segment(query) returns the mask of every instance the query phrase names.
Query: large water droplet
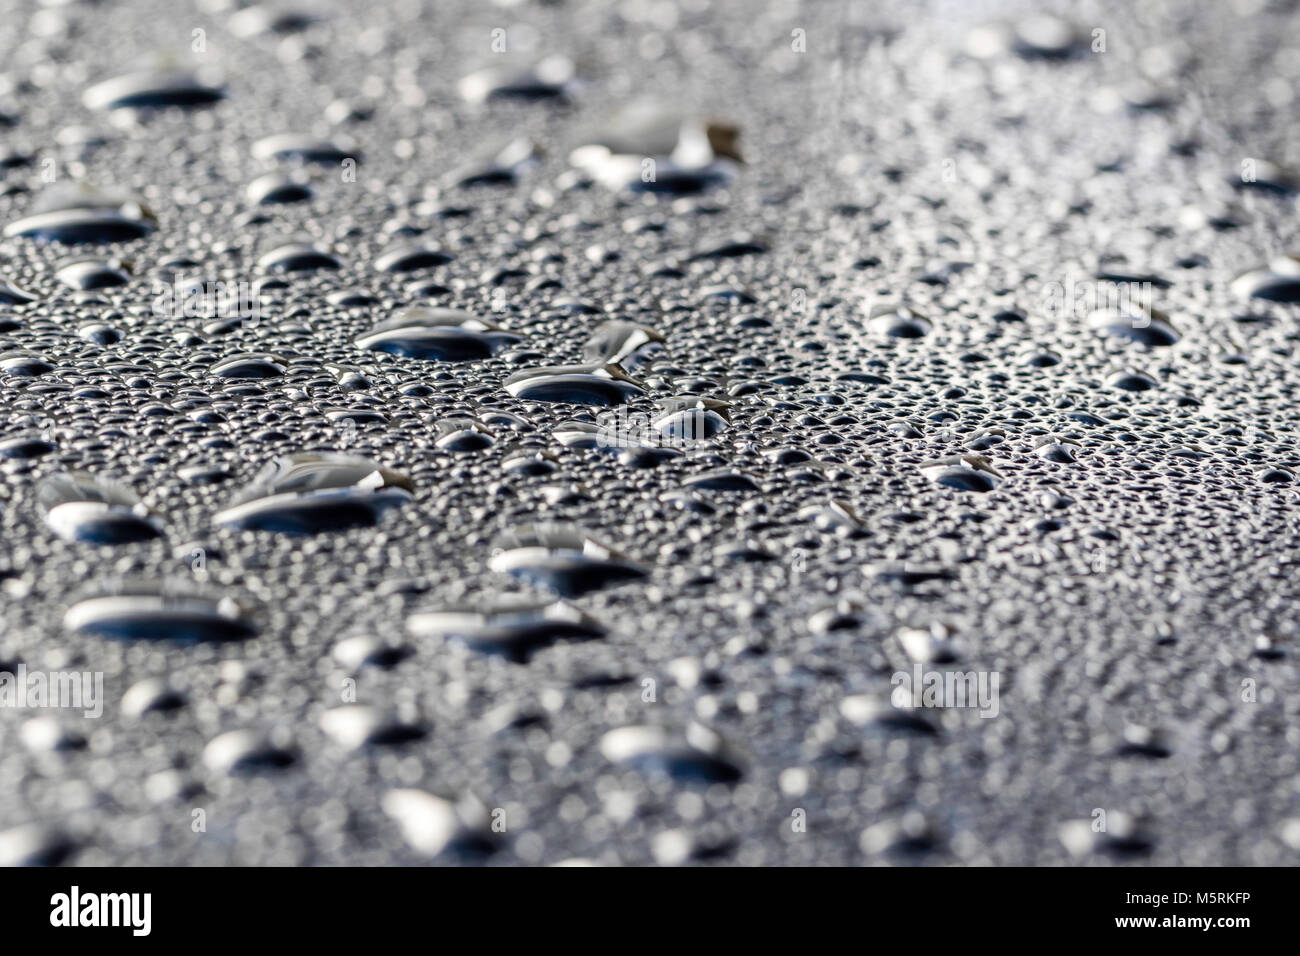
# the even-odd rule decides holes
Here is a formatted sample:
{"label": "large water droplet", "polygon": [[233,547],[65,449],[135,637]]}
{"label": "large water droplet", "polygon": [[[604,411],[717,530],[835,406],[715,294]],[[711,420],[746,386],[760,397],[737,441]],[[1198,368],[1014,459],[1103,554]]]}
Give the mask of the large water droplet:
{"label": "large water droplet", "polygon": [[510,141],[503,146],[495,148],[483,156],[453,171],[447,178],[448,183],[461,188],[485,186],[513,186],[524,172],[536,164],[542,155],[540,147],[530,139],[522,137]]}
{"label": "large water droplet", "polygon": [[394,746],[419,740],[426,735],[426,728],[417,720],[385,713],[372,706],[353,704],[327,710],[321,717],[321,728],[339,744],[349,750],[370,746]]}
{"label": "large water droplet", "polygon": [[366,459],[337,453],[305,453],[275,459],[266,466],[237,500],[214,517],[215,522],[244,529],[293,534],[311,534],[377,524],[386,512],[409,503],[413,498],[413,486],[407,477]]}
{"label": "large water droplet", "polygon": [[142,71],[128,74],[100,82],[87,89],[82,97],[85,105],[92,109],[147,109],[173,106],[191,108],[209,105],[225,98],[225,92],[220,86],[203,80],[191,73]]}
{"label": "large water droplet", "polygon": [[251,5],[235,11],[229,18],[228,25],[231,32],[238,37],[247,38],[268,35],[284,36],[300,32],[321,21],[321,17],[310,9],[286,6],[280,3],[263,3]]}
{"label": "large water droplet", "polygon": [[600,752],[610,761],[628,766],[648,774],[663,774],[682,782],[717,783],[733,783],[743,776],[742,762],[732,746],[717,732],[693,721],[683,732],[654,725],[629,726],[610,731],[600,740]]}
{"label": "large water droplet", "polygon": [[252,144],[251,153],[255,159],[282,162],[296,162],[306,164],[337,165],[350,158],[359,162],[361,154],[348,142],[323,140],[309,135],[293,133],[285,133],[268,136]]}
{"label": "large water droplet", "polygon": [[20,288],[8,280],[0,279],[0,305],[20,305],[36,301],[36,296]]}
{"label": "large water droplet", "polygon": [[618,364],[627,370],[651,360],[662,352],[665,338],[654,330],[636,323],[624,321],[610,321],[599,326],[584,347],[583,360],[595,365]]}
{"label": "large water droplet", "polygon": [[739,130],[730,124],[694,116],[686,116],[666,106],[649,101],[641,101],[623,108],[571,155],[571,163],[610,189],[685,195],[696,193],[727,183],[734,177],[740,158],[736,144]]}
{"label": "large water droplet", "polygon": [[39,355],[22,351],[13,351],[0,354],[0,371],[8,375],[22,377],[35,377],[47,374],[54,370],[54,366]]}
{"label": "large water droplet", "polygon": [[73,842],[60,831],[52,827],[34,823],[17,826],[0,832],[0,867],[59,866],[75,848]]}
{"label": "large water droplet", "polygon": [[524,527],[502,535],[495,544],[496,553],[489,562],[491,570],[508,574],[567,597],[574,597],[593,590],[645,577],[646,571],[596,540],[579,528],[568,525],[537,525]]}
{"label": "large water droplet", "polygon": [[239,353],[220,360],[211,367],[211,373],[222,378],[245,379],[260,379],[277,378],[284,375],[287,367],[280,357],[267,353]]}
{"label": "large water droplet", "polygon": [[124,581],[73,604],[64,615],[63,626],[70,631],[117,639],[173,640],[186,642],[242,640],[253,636],[258,630],[248,609],[232,599],[203,589],[186,581]]}
{"label": "large water droplet", "polygon": [[500,99],[510,99],[531,101],[565,99],[574,91],[574,64],[565,56],[550,56],[530,67],[522,69],[507,67],[490,67],[467,75],[457,84],[462,96],[470,102],[479,103]]}
{"label": "large water droplet", "polygon": [[55,475],[43,481],[37,491],[37,500],[46,513],[46,522],[64,540],[101,544],[121,544],[153,539],[161,535],[161,527],[131,490],[124,486],[83,473]]}
{"label": "large water droplet", "polygon": [[334,270],[341,268],[341,262],[333,254],[307,243],[289,243],[272,249],[259,258],[257,265],[263,270],[271,273],[309,271],[324,269]]}
{"label": "large water droplet", "polygon": [[297,759],[296,751],[287,743],[287,733],[264,733],[246,729],[226,732],[212,739],[205,747],[203,753],[203,762],[213,773],[241,775],[281,770],[294,764]]}
{"label": "large water droplet", "polygon": [[414,307],[402,310],[357,339],[355,344],[361,348],[417,359],[447,361],[464,361],[489,358],[502,349],[522,341],[521,336],[494,325],[469,312],[450,309]]}
{"label": "large water droplet", "polygon": [[540,602],[517,598],[496,600],[479,607],[450,608],[416,613],[408,617],[407,628],[415,636],[434,636],[457,640],[482,653],[496,654],[516,662],[525,662],[538,650],[562,640],[592,640],[606,635],[605,627],[580,609],[564,601]]}
{"label": "large water droplet", "polygon": [[85,291],[115,287],[127,284],[130,280],[130,275],[121,267],[110,263],[97,260],[79,260],[60,267],[56,275],[61,282],[73,289]]}
{"label": "large water droplet", "polygon": [[505,382],[506,390],[518,398],[531,401],[560,402],[606,406],[624,404],[646,393],[642,384],[628,376],[616,365],[599,366],[561,366],[530,369],[513,374]]}
{"label": "large water droplet", "polygon": [[289,204],[308,201],[313,198],[314,192],[308,181],[300,174],[273,172],[257,177],[246,188],[246,197],[251,205],[272,205]]}
{"label": "large water droplet", "polygon": [[1141,392],[1157,388],[1158,384],[1155,379],[1143,372],[1131,370],[1127,371],[1116,372],[1107,379],[1107,387],[1129,392]]}
{"label": "large water droplet", "polygon": [[44,193],[30,214],[5,226],[4,235],[10,237],[24,237],[68,244],[125,242],[144,237],[155,229],[156,221],[151,212],[135,200],[101,192],[83,184],[64,187],[52,187]]}
{"label": "large water droplet", "polygon": [[454,261],[454,256],[440,249],[429,247],[407,247],[385,251],[375,261],[375,268],[381,272],[410,272],[437,267]]}
{"label": "large water droplet", "polygon": [[996,486],[999,476],[987,458],[973,455],[965,456],[959,455],[926,463],[921,466],[923,473],[939,484],[959,491],[986,492],[990,491]]}
{"label": "large water droplet", "polygon": [[1267,267],[1250,271],[1237,278],[1232,284],[1232,292],[1241,299],[1254,298],[1270,301],[1286,303],[1300,302],[1300,255],[1284,255],[1271,260]]}
{"label": "large water droplet", "polygon": [[1164,347],[1176,344],[1180,337],[1167,316],[1159,311],[1132,304],[1126,307],[1101,309],[1090,313],[1088,321],[1092,328],[1105,334],[1149,346]]}
{"label": "large water droplet", "polygon": [[418,852],[429,858],[439,857],[446,853],[459,858],[477,858],[491,853],[496,847],[486,808],[475,798],[468,796],[453,800],[415,789],[393,789],[384,794],[382,805],[385,812],[399,824],[408,843]]}
{"label": "large water droplet", "polygon": [[881,303],[871,309],[869,323],[872,329],[888,337],[909,339],[920,338],[928,334],[932,327],[930,321],[909,307],[890,303]]}

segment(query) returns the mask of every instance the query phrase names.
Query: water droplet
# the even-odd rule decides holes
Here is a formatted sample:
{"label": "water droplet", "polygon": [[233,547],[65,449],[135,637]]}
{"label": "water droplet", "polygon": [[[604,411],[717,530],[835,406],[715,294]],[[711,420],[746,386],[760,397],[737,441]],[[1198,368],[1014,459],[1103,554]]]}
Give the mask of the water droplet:
{"label": "water droplet", "polygon": [[496,442],[492,432],[480,423],[468,418],[446,419],[438,425],[440,433],[434,444],[441,449],[453,452],[469,452],[480,451],[490,447]]}
{"label": "water droplet", "polygon": [[367,459],[336,453],[304,453],[275,459],[259,472],[251,485],[229,506],[214,517],[214,521],[247,530],[266,531],[288,534],[311,534],[377,524],[386,512],[409,503],[413,498],[413,486],[408,478]]}
{"label": "water droplet", "polygon": [[730,124],[693,116],[685,116],[665,106],[648,101],[641,101],[627,106],[610,118],[600,130],[588,138],[588,143],[571,153],[570,162],[610,189],[688,195],[721,186],[734,178],[741,157],[737,149],[738,129]]}
{"label": "water droplet", "polygon": [[357,347],[417,359],[458,362],[489,358],[504,348],[522,341],[522,337],[490,323],[469,312],[450,309],[412,307],[400,311],[356,340]]}
{"label": "water droplet", "polygon": [[499,550],[488,563],[493,571],[507,574],[567,597],[574,597],[593,590],[643,578],[648,574],[645,570],[597,541],[579,528],[568,525],[535,525],[508,532],[499,538],[494,547]]}
{"label": "water droplet", "polygon": [[78,184],[70,187],[50,187],[28,215],[7,225],[3,234],[8,237],[23,237],[67,244],[126,242],[144,237],[156,229],[156,220],[151,212],[135,200],[112,195]]}
{"label": "water droplet", "polygon": [[1240,190],[1258,191],[1279,196],[1290,196],[1300,190],[1300,171],[1278,164],[1266,159],[1254,159],[1253,177],[1243,177],[1238,170],[1226,178],[1229,184]]}
{"label": "water droplet", "polygon": [[359,290],[342,290],[328,295],[327,300],[330,304],[346,308],[366,308],[377,304],[379,300],[374,296]]}
{"label": "water droplet", "polygon": [[920,811],[911,811],[896,819],[885,820],[867,827],[860,835],[859,846],[864,853],[870,856],[882,855],[900,856],[905,859],[929,852],[935,848],[937,841],[933,826]]}
{"label": "water droplet", "polygon": [[897,639],[910,659],[924,664],[933,663],[951,663],[958,659],[955,637],[952,631],[944,625],[937,623],[928,628],[902,628],[897,635]]}
{"label": "water droplet", "polygon": [[61,282],[73,289],[87,291],[115,287],[127,284],[130,280],[130,275],[122,268],[111,263],[94,260],[79,260],[60,267],[56,275]]}
{"label": "water droplet", "polygon": [[530,67],[522,69],[507,67],[489,67],[466,76],[457,84],[461,94],[468,102],[479,103],[501,99],[509,99],[531,101],[567,99],[574,90],[574,65],[567,57],[551,56]]}
{"label": "water droplet", "polygon": [[1158,388],[1158,383],[1150,375],[1137,371],[1125,371],[1115,373],[1107,379],[1107,387],[1129,392],[1140,392]]}
{"label": "water droplet", "polygon": [[454,256],[437,248],[427,247],[412,247],[390,250],[380,255],[375,262],[375,268],[381,272],[394,272],[405,273],[438,267],[454,261]]}
{"label": "water droplet", "polygon": [[0,371],[8,375],[22,377],[35,377],[47,374],[54,370],[54,366],[38,355],[26,352],[15,351],[0,354]]}
{"label": "water droplet", "polygon": [[446,853],[471,859],[481,857],[494,851],[496,842],[490,828],[487,810],[477,799],[467,796],[453,800],[415,789],[393,789],[384,794],[382,803],[384,811],[399,824],[407,841],[416,851],[429,858],[439,857]]}
{"label": "water droplet", "polygon": [[1300,256],[1284,255],[1274,259],[1266,267],[1250,271],[1237,278],[1232,285],[1233,294],[1242,299],[1254,298],[1270,301],[1286,303],[1300,302]]}
{"label": "water droplet", "polygon": [[1045,460],[1057,463],[1072,463],[1076,461],[1076,455],[1080,449],[1079,445],[1073,442],[1045,440],[1035,448],[1035,453]]}
{"label": "water droplet", "polygon": [[1130,724],[1123,729],[1123,741],[1116,750],[1120,756],[1137,756],[1155,759],[1165,759],[1173,754],[1172,740],[1169,734],[1159,729],[1140,725]]}
{"label": "water droplet", "polygon": [[1063,59],[1080,54],[1088,49],[1084,34],[1072,24],[1058,17],[1043,13],[1032,13],[1015,22],[985,25],[974,30],[967,39],[966,49],[971,55],[983,58],[998,56],[1011,51],[1026,59]]}
{"label": "water droplet", "polygon": [[179,72],[162,72],[142,71],[119,76],[96,84],[84,91],[83,100],[87,108],[99,110],[128,109],[151,109],[169,107],[193,108],[210,105],[224,98],[226,93],[220,86],[204,81],[194,74]]}
{"label": "water droplet", "polygon": [[893,338],[915,339],[927,335],[932,327],[930,321],[909,307],[888,303],[881,303],[871,309],[869,320],[870,327],[880,334]]}
{"label": "water droplet", "polygon": [[20,305],[36,301],[36,296],[20,288],[8,280],[0,279],[0,305]]}
{"label": "water droplet", "polygon": [[1180,337],[1167,316],[1163,312],[1134,305],[1124,308],[1114,308],[1097,310],[1091,313],[1088,320],[1092,328],[1107,335],[1154,347],[1166,347],[1176,344]]}
{"label": "water droplet", "polygon": [[411,648],[392,636],[381,637],[369,635],[358,635],[353,637],[346,638],[335,645],[332,654],[333,658],[350,672],[355,673],[365,667],[370,666],[382,669],[390,669],[410,657],[413,652]]}
{"label": "water droplet", "polygon": [[35,436],[25,435],[18,435],[0,440],[0,458],[23,460],[38,458],[55,450],[55,445],[51,442]]}
{"label": "water droplet", "polygon": [[341,262],[333,254],[306,243],[290,243],[273,248],[258,260],[258,267],[265,271],[273,273],[311,271],[323,269],[335,270],[341,268]]}
{"label": "water droplet", "polygon": [[897,706],[891,701],[863,695],[844,697],[840,705],[840,714],[852,724],[862,727],[870,727],[879,731],[908,733],[923,736],[933,736],[939,733],[938,727],[918,709],[908,706]]}
{"label": "water droplet", "polygon": [[769,248],[763,243],[748,239],[735,239],[707,246],[700,251],[691,256],[692,261],[735,258],[747,256],[765,254]]}
{"label": "water droplet", "polygon": [[428,731],[419,721],[395,715],[385,714],[372,706],[353,704],[326,710],[321,719],[321,727],[336,743],[349,750],[370,746],[393,746],[412,742],[423,738]]}
{"label": "water droplet", "polygon": [[850,505],[844,501],[832,500],[824,505],[812,505],[799,510],[798,517],[804,521],[811,522],[818,530],[827,531],[846,536],[857,536],[864,531],[861,520]]}
{"label": "water droplet", "polygon": [[359,152],[346,141],[330,141],[316,138],[309,135],[292,133],[270,135],[252,144],[251,153],[255,159],[285,163],[293,162],[307,164],[338,166],[347,158],[360,162]]}
{"label": "water droplet", "polygon": [[37,500],[45,512],[47,523],[62,539],[97,544],[114,545],[154,539],[161,536],[161,527],[131,490],[124,486],[82,473],[55,475],[43,481],[37,489]]}
{"label": "water droplet", "polygon": [[286,367],[282,358],[266,353],[239,353],[220,360],[211,367],[211,374],[224,378],[245,379],[260,379],[277,378],[285,375]]}
{"label": "water droplet", "polygon": [[688,479],[686,483],[689,488],[721,492],[731,492],[754,493],[760,490],[758,483],[750,476],[728,468],[723,468],[709,471]]}
{"label": "water droplet", "polygon": [[542,154],[540,147],[529,138],[519,138],[510,141],[502,147],[494,149],[484,156],[452,172],[447,178],[450,184],[462,188],[485,186],[513,186],[526,170],[537,164]]}
{"label": "water droplet", "polygon": [[498,599],[479,607],[450,608],[413,614],[407,621],[408,631],[417,636],[433,636],[457,640],[479,652],[500,655],[514,662],[525,663],[536,651],[562,640],[586,641],[603,637],[607,630],[591,616],[566,601],[539,602],[516,598]]}
{"label": "water droplet", "polygon": [[983,493],[995,489],[1000,476],[986,457],[974,455],[962,456],[958,455],[926,463],[921,466],[922,472],[933,481],[939,484],[956,490]]}
{"label": "water droplet", "polygon": [[628,766],[650,775],[664,774],[677,781],[691,783],[734,783],[744,775],[743,765],[733,746],[714,730],[692,721],[683,731],[652,725],[628,726],[607,732],[600,740],[600,752],[611,762]]}
{"label": "water droplet", "polygon": [[313,198],[314,193],[312,188],[304,177],[290,173],[272,172],[258,177],[247,186],[246,195],[248,202],[253,205],[270,205],[289,204],[308,201]]}
{"label": "water droplet", "polygon": [[561,402],[602,406],[621,405],[645,394],[643,384],[630,377],[617,365],[594,366],[562,366],[528,369],[511,375],[505,382],[505,388],[513,396],[528,401]]}
{"label": "water droplet", "polygon": [[60,866],[74,850],[74,843],[59,830],[40,824],[27,824],[0,831],[0,867]]}
{"label": "water droplet", "polygon": [[624,321],[611,321],[600,324],[584,347],[583,360],[594,365],[617,364],[626,369],[631,369],[652,360],[663,352],[664,337],[652,329],[636,323]]}
{"label": "water droplet", "polygon": [[239,775],[281,770],[293,765],[297,759],[295,751],[282,739],[284,735],[266,734],[246,729],[226,732],[212,739],[203,749],[203,762],[213,773]]}
{"label": "water droplet", "polygon": [[1095,820],[1074,820],[1062,825],[1058,831],[1060,840],[1070,854],[1076,857],[1104,854],[1120,858],[1125,858],[1149,853],[1155,844],[1147,824],[1121,811],[1106,811],[1105,829],[1094,829]]}
{"label": "water droplet", "polygon": [[1257,480],[1266,483],[1292,483],[1295,479],[1295,473],[1287,469],[1267,468],[1261,470],[1256,473]]}
{"label": "water droplet", "polygon": [[172,711],[185,706],[185,696],[163,680],[155,678],[148,678],[132,685],[122,697],[121,708],[123,714],[131,717],[140,718],[150,713]]}
{"label": "water droplet", "polygon": [[229,29],[236,36],[243,38],[271,35],[284,36],[300,32],[321,21],[322,17],[309,9],[285,6],[279,3],[263,3],[247,6],[232,13],[228,22]]}
{"label": "water droplet", "polygon": [[200,588],[186,581],[134,581],[128,580],[111,586],[74,604],[64,615],[63,626],[70,631],[115,639],[171,640],[185,642],[244,640],[254,636],[258,630],[248,609],[231,599]]}

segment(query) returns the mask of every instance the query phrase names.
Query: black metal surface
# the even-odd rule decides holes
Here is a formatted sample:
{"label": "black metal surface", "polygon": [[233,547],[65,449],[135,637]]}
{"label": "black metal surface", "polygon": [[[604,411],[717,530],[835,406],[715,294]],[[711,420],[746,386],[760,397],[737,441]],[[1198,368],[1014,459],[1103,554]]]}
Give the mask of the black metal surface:
{"label": "black metal surface", "polygon": [[[1071,30],[1009,4],[400,3],[321,6],[315,22],[217,3],[7,4],[0,45],[3,152],[0,339],[3,673],[102,675],[103,710],[0,706],[0,862],[106,864],[650,863],[826,864],[1285,863],[1300,851],[1295,729],[1296,265],[1297,60],[1294,4],[1254,2],[1069,7]],[[913,706],[892,691],[917,667],[997,692],[982,708]],[[687,117],[629,132],[615,113],[648,97]],[[95,86],[136,70],[170,71],[170,80]],[[372,464],[294,458],[323,452],[362,456]],[[507,75],[558,55],[538,76]]]}

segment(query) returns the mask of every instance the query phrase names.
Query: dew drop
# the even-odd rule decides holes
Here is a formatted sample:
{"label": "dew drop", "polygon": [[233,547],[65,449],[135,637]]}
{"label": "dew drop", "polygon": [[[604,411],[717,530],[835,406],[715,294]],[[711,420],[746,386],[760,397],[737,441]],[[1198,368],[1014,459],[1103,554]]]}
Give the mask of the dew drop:
{"label": "dew drop", "polygon": [[244,640],[255,635],[258,630],[248,609],[231,599],[200,588],[185,581],[141,581],[121,582],[72,605],[64,615],[63,624],[68,631],[124,640],[171,640],[183,642],[228,641]]}
{"label": "dew drop", "polygon": [[596,540],[575,525],[530,525],[506,533],[497,540],[489,567],[494,571],[507,574],[566,597],[573,597],[602,588],[644,578],[647,571]]}
{"label": "dew drop", "polygon": [[47,523],[64,540],[106,545],[116,545],[153,539],[161,536],[161,525],[150,514],[134,493],[124,486],[83,473],[67,473],[45,479],[37,489],[37,500],[44,511]]}
{"label": "dew drop", "polygon": [[386,512],[407,505],[413,498],[413,486],[408,478],[367,459],[336,453],[303,453],[275,459],[259,472],[249,487],[230,505],[214,517],[215,522],[247,530],[306,535],[376,525]]}
{"label": "dew drop", "polygon": [[423,360],[458,362],[490,358],[502,349],[522,341],[522,337],[486,321],[471,313],[452,309],[413,307],[402,310],[357,339],[355,344],[360,348]]}

